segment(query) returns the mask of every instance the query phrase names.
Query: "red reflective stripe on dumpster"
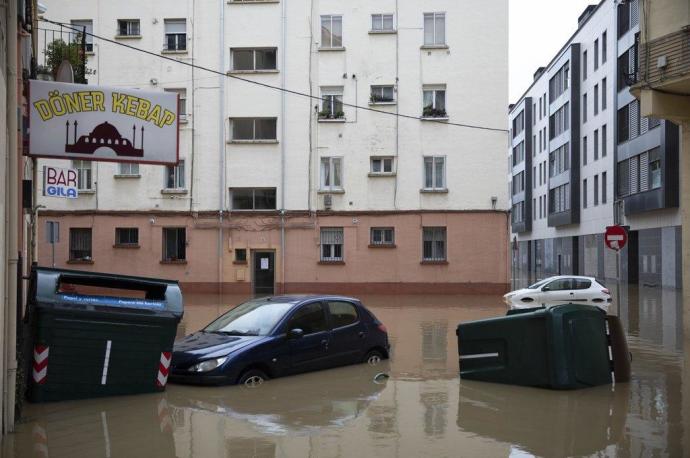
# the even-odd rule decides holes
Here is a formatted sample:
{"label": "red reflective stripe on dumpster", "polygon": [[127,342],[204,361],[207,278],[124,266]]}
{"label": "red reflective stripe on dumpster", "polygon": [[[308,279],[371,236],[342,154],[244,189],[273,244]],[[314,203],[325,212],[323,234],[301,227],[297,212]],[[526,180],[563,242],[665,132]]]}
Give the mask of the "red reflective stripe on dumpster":
{"label": "red reflective stripe on dumpster", "polygon": [[34,347],[33,379],[36,384],[41,384],[45,383],[47,374],[48,359],[49,353],[49,347],[39,344]]}
{"label": "red reflective stripe on dumpster", "polygon": [[166,385],[169,372],[169,368],[171,361],[171,352],[162,352],[160,360],[158,373],[156,382],[158,387],[163,387]]}

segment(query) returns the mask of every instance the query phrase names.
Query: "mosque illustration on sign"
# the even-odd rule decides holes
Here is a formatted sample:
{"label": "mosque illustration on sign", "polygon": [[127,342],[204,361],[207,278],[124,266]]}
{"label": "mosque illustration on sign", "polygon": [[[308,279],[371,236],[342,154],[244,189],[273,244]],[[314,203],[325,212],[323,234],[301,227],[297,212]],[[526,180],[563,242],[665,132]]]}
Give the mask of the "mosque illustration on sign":
{"label": "mosque illustration on sign", "polygon": [[65,152],[83,154],[93,154],[98,148],[105,147],[111,149],[119,156],[143,157],[144,153],[143,145],[144,139],[144,126],[140,127],[140,142],[141,148],[136,148],[136,125],[132,125],[132,140],[123,138],[115,126],[106,122],[101,123],[94,128],[89,135],[81,135],[77,141],[77,133],[78,123],[75,119],[73,123],[73,143],[69,144],[69,134],[70,122],[66,121],[66,135]]}

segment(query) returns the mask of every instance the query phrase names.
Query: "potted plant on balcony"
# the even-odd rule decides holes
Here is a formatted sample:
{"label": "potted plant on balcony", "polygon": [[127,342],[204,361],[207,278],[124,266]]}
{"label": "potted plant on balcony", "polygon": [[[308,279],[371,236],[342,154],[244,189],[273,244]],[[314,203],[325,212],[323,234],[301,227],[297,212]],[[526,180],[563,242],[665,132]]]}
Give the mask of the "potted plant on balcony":
{"label": "potted plant on balcony", "polygon": [[447,114],[445,109],[441,108],[434,108],[430,105],[423,108],[423,115],[421,115],[425,118],[442,118],[447,117]]}

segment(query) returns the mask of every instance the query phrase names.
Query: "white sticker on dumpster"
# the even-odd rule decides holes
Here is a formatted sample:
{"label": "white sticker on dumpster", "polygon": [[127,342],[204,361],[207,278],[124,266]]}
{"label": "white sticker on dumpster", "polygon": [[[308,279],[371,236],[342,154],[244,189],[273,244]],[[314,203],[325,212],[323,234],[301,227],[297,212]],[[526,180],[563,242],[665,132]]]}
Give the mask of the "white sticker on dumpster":
{"label": "white sticker on dumpster", "polygon": [[165,304],[161,301],[157,301],[142,299],[121,298],[104,296],[95,296],[71,294],[58,294],[57,297],[61,300],[69,303],[95,305],[116,307],[139,308],[154,308],[163,309]]}

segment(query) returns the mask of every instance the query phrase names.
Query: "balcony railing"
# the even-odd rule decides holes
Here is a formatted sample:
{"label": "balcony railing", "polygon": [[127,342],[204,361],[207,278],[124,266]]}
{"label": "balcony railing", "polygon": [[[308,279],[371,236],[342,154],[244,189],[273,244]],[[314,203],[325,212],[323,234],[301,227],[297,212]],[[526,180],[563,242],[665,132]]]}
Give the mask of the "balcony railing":
{"label": "balcony railing", "polygon": [[653,86],[661,86],[666,82],[670,82],[678,78],[690,78],[690,27],[686,27],[675,32],[641,45],[639,55],[639,82]]}
{"label": "balcony railing", "polygon": [[60,27],[60,29],[50,29],[38,28],[40,49],[37,58],[37,67],[33,76],[40,79],[55,79],[60,64],[65,60],[69,61],[73,68],[74,74],[74,83],[87,84],[86,75],[89,73],[86,67],[87,53],[92,44],[86,42],[85,34],[76,32],[71,29]]}

